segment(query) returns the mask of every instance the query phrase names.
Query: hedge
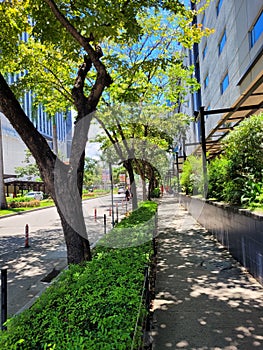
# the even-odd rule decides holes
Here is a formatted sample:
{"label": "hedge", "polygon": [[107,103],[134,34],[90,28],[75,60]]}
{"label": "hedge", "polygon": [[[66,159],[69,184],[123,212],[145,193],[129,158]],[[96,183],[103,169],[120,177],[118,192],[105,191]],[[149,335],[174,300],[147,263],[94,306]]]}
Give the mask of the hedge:
{"label": "hedge", "polygon": [[141,229],[141,235],[135,234],[141,240],[144,230],[150,238],[148,231],[144,228],[150,229],[149,221],[153,224],[152,216],[156,213],[157,204],[153,202],[145,202],[133,213],[119,224],[115,230],[105,236],[107,240],[102,241],[95,249],[92,261],[81,265],[72,265],[60,275],[58,279],[44,292],[31,308],[7,321],[7,331],[0,332],[0,350],[21,349],[25,350],[44,349],[75,350],[91,350],[138,349],[141,343],[142,335],[141,322],[136,333],[136,322],[143,319],[147,311],[142,301],[145,265],[149,264],[152,253],[152,240],[143,240],[143,244],[136,244],[136,237],[133,241],[133,244],[128,247],[113,248],[108,244],[114,235],[119,234],[125,235],[125,228],[133,228],[135,233]]}

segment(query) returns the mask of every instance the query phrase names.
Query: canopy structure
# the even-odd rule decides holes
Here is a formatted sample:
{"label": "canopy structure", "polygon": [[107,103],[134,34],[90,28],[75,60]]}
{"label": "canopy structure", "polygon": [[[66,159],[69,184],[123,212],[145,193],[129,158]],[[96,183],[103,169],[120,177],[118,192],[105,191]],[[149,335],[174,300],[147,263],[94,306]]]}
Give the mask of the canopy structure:
{"label": "canopy structure", "polygon": [[45,194],[45,187],[43,182],[41,181],[36,181],[36,179],[32,177],[33,178],[24,177],[20,178],[13,177],[4,179],[5,188],[5,192],[7,196],[13,195],[15,198],[20,191],[22,195],[24,191],[36,190],[34,191],[43,191]]}
{"label": "canopy structure", "polygon": [[[207,154],[209,159],[213,158],[222,152],[221,143],[222,139],[236,126],[244,119],[253,114],[258,114],[263,112],[263,74],[261,73],[246,90],[235,103],[232,107],[205,111],[202,107],[199,112],[195,112],[196,117],[201,119],[201,144],[198,145],[194,153],[199,155],[203,150]],[[205,132],[204,124],[202,128],[202,123],[204,123],[203,117],[206,115],[213,115],[216,114],[222,114],[221,118],[215,127],[210,131],[208,135],[203,135]],[[205,148],[203,143],[203,142],[205,142]]]}

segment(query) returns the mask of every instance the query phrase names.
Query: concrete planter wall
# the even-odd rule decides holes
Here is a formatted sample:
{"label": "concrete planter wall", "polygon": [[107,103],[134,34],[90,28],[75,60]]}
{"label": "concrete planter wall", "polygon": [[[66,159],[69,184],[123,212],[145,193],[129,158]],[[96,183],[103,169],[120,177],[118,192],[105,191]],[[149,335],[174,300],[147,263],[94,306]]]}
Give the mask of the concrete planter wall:
{"label": "concrete planter wall", "polygon": [[216,237],[219,242],[225,247],[227,248],[234,258],[238,261],[263,285],[263,216],[253,214],[249,211],[235,208],[220,203],[181,195],[180,198],[181,203],[197,221]]}

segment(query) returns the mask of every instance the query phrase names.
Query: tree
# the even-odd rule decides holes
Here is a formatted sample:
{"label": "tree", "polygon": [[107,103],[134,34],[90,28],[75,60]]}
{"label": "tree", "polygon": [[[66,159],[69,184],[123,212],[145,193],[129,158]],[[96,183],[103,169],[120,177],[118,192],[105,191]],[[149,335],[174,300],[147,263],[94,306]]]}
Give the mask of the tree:
{"label": "tree", "polygon": [[40,173],[37,165],[32,159],[32,155],[30,151],[26,149],[25,154],[25,158],[23,162],[26,165],[24,166],[17,167],[16,166],[15,171],[20,177],[26,176],[31,177],[29,176],[40,177]]}
{"label": "tree", "polygon": [[93,186],[94,184],[98,183],[99,178],[101,178],[101,172],[98,165],[98,161],[94,159],[87,157],[85,157],[84,174],[84,185],[87,187]]}
{"label": "tree", "polygon": [[[90,248],[82,210],[80,193],[82,189],[85,155],[84,151],[91,120],[105,89],[111,85],[113,80],[106,67],[110,67],[115,51],[105,61],[102,50],[109,40],[120,45],[130,40],[137,41],[143,30],[137,18],[149,8],[157,12],[160,6],[169,11],[176,11],[179,15],[178,30],[183,38],[183,32],[195,38],[202,36],[203,32],[199,28],[191,26],[191,17],[195,14],[185,8],[179,1],[167,1],[163,2],[147,0],[129,2],[122,0],[115,2],[104,0],[89,4],[85,1],[23,0],[12,0],[0,2],[0,15],[1,31],[0,46],[1,54],[0,69],[5,74],[22,72],[19,79],[10,87],[1,73],[0,78],[0,107],[31,152],[37,163],[43,180],[56,205],[62,223],[67,249],[69,263],[79,263],[86,259],[91,259]],[[59,109],[63,110],[74,105],[77,115],[69,164],[65,164],[52,152],[45,139],[36,129],[23,110],[18,100],[19,94],[30,89],[34,92],[36,103],[41,102],[50,116]],[[23,35],[26,31],[29,40],[23,41]]]}
{"label": "tree", "polygon": [[[109,41],[108,49],[105,53],[105,57],[111,55],[112,67],[110,71],[113,82],[104,95],[104,106],[100,102],[98,120],[101,124],[115,151],[117,158],[117,162],[122,162],[128,173],[131,180],[133,199],[133,208],[137,207],[136,187],[134,181],[134,166],[143,180],[143,197],[146,198],[146,191],[145,182],[148,174],[152,180],[152,173],[149,166],[151,156],[145,146],[152,148],[150,144],[166,148],[166,142],[169,142],[186,128],[187,118],[182,119],[182,115],[174,112],[179,104],[183,102],[187,92],[193,91],[199,87],[193,76],[193,70],[183,66],[183,55],[180,48],[174,38],[178,36],[177,28],[169,25],[177,20],[173,14],[165,16],[156,13],[154,17],[143,14],[137,19],[144,25],[144,31],[139,40],[135,43],[130,40],[125,46],[118,47]],[[104,142],[103,149],[109,147],[108,143]],[[137,148],[135,157],[135,147],[141,147],[141,153]],[[148,161],[141,161],[148,156]],[[155,181],[150,181],[151,186]],[[116,52],[114,56],[110,54]],[[161,145],[164,141],[165,145]]]}

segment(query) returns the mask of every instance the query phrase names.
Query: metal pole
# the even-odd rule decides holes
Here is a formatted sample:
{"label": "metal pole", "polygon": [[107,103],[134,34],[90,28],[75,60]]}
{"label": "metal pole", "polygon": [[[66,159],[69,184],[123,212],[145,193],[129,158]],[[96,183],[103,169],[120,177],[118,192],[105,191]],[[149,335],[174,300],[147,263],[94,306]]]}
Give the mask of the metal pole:
{"label": "metal pole", "polygon": [[178,152],[176,152],[176,168],[177,184],[177,189],[179,195],[180,192],[180,185],[179,170],[179,163]]}
{"label": "metal pole", "polygon": [[119,218],[118,211],[118,203],[116,203],[116,221],[118,224],[118,216]]}
{"label": "metal pole", "polygon": [[106,214],[104,214],[104,234],[106,234]]}
{"label": "metal pole", "polygon": [[208,189],[208,185],[207,180],[208,180],[207,173],[207,169],[206,150],[206,136],[205,129],[204,108],[202,105],[200,108],[200,125],[201,137],[202,155],[202,165],[203,171],[204,189],[203,187],[204,192],[203,194],[204,198],[206,198]]}
{"label": "metal pole", "polygon": [[7,269],[1,269],[1,330],[6,330],[6,326],[4,326],[4,324],[7,320]]}
{"label": "metal pole", "polygon": [[112,214],[112,227],[114,227],[114,207],[113,192],[113,182],[112,169],[112,165],[113,164],[109,163],[110,180],[111,186],[111,198]]}

